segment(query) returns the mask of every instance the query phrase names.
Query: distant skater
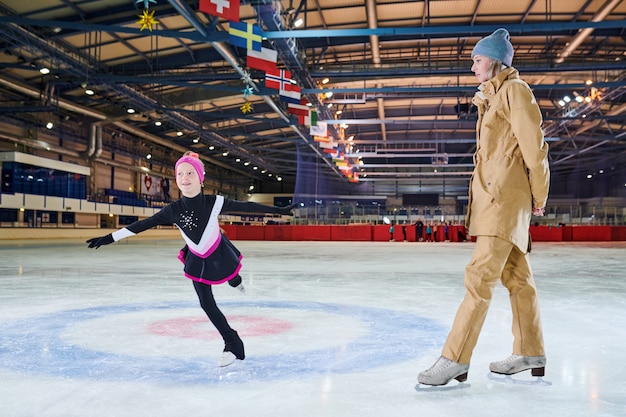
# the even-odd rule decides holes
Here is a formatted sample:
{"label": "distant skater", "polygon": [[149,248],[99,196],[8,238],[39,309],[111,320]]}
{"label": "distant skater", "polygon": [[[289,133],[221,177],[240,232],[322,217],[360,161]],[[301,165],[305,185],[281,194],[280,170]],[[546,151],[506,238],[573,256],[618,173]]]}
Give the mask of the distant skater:
{"label": "distant skater", "polygon": [[128,226],[107,235],[87,240],[89,248],[97,248],[137,234],[159,225],[176,224],[186,244],[179,254],[179,259],[184,265],[184,275],[192,281],[202,308],[222,337],[225,345],[218,365],[223,367],[245,358],[244,344],[235,330],[231,328],[224,315],[217,305],[212,292],[212,286],[227,282],[233,287],[243,290],[243,283],[239,274],[242,256],[239,251],[220,230],[218,219],[219,214],[229,212],[290,214],[294,206],[278,207],[234,200],[217,195],[206,195],[202,193],[204,177],[204,166],[197,153],[187,152],[176,162],[176,183],[183,197],[169,204],[149,218],[135,222]]}

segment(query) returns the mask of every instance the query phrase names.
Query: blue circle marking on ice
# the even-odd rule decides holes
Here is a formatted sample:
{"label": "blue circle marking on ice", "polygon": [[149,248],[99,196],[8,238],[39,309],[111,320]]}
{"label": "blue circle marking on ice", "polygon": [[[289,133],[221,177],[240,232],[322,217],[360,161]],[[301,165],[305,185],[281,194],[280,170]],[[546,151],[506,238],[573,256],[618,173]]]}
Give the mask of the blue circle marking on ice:
{"label": "blue circle marking on ice", "polygon": [[[140,345],[135,356],[94,350],[66,344],[59,335],[72,324],[118,314],[157,310],[197,307],[194,303],[171,303],[166,304],[106,306],[64,311],[0,324],[0,367],[35,374],[63,377],[118,381],[136,381],[158,383],[204,384],[222,381],[224,375],[217,371],[216,360],[218,352],[207,352],[205,360],[198,358],[142,357]],[[292,353],[256,356],[249,353],[242,365],[239,380],[235,371],[228,382],[249,382],[253,380],[285,379],[310,375],[357,372],[413,359],[441,344],[445,335],[443,327],[429,319],[400,311],[351,305],[285,301],[221,302],[222,306],[293,309],[342,315],[359,320],[368,331],[348,344]]]}

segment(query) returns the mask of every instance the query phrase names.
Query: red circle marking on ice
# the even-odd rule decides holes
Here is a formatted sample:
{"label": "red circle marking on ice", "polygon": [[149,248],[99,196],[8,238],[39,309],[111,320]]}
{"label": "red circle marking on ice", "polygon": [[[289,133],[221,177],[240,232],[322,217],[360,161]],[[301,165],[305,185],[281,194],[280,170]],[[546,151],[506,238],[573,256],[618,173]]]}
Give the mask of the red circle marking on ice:
{"label": "red circle marking on ice", "polygon": [[[147,326],[148,332],[163,336],[171,336],[183,338],[192,338],[207,339],[219,337],[218,330],[214,329],[208,318],[198,317],[188,317],[157,321]],[[239,335],[243,337],[251,337],[276,334],[290,330],[294,326],[291,322],[279,319],[263,317],[242,315],[236,316],[229,316],[228,320],[232,327],[236,328]]]}

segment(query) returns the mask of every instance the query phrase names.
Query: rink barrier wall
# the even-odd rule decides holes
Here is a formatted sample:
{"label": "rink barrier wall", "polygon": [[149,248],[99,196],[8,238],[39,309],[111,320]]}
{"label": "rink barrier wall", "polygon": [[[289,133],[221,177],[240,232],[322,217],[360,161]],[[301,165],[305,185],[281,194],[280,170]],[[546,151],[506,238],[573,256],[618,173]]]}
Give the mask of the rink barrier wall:
{"label": "rink barrier wall", "polygon": [[[230,240],[291,241],[391,241],[390,225],[370,225],[366,224],[342,225],[225,225],[220,226]],[[622,241],[626,241],[626,226],[593,226],[530,226],[530,234],[534,242]],[[106,234],[117,229],[85,228],[0,228],[0,240],[77,239],[85,239]],[[468,239],[465,226],[449,226],[447,240],[443,227],[439,227],[434,241],[464,242]],[[177,228],[160,228],[146,231],[132,238],[167,239],[181,238]],[[405,225],[406,241],[414,243],[417,239],[415,225]],[[405,241],[402,225],[394,226],[393,241]],[[424,241],[426,239],[424,227]]]}

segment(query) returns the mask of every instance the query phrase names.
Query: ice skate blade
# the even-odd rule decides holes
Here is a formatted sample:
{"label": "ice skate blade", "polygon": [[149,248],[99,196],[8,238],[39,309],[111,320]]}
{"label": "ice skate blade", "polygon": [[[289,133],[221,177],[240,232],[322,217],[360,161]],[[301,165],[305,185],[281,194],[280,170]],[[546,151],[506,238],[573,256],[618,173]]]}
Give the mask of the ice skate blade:
{"label": "ice skate blade", "polygon": [[543,380],[543,377],[533,377],[533,379],[529,379],[527,380],[515,378],[511,375],[505,375],[489,372],[487,375],[488,379],[500,383],[509,384],[528,385],[547,386],[551,386],[552,384],[551,382]]}
{"label": "ice skate blade", "polygon": [[244,361],[239,359],[235,359],[231,362],[219,363],[217,365],[218,370],[224,370],[226,371],[230,369],[234,369],[240,367],[243,362]]}
{"label": "ice skate blade", "polygon": [[223,371],[234,370],[242,367],[244,362],[244,361],[239,359],[235,359],[235,360],[227,365],[222,365],[218,364],[216,369]]}
{"label": "ice skate blade", "polygon": [[471,384],[464,382],[458,383],[450,383],[446,385],[442,385],[434,386],[422,384],[418,383],[415,387],[415,390],[419,392],[424,392],[447,391],[451,391],[458,390],[471,387]]}
{"label": "ice skate blade", "polygon": [[235,376],[244,374],[247,371],[242,360],[236,359],[232,364],[225,366],[217,367],[217,371],[219,379],[220,380],[231,378]]}

